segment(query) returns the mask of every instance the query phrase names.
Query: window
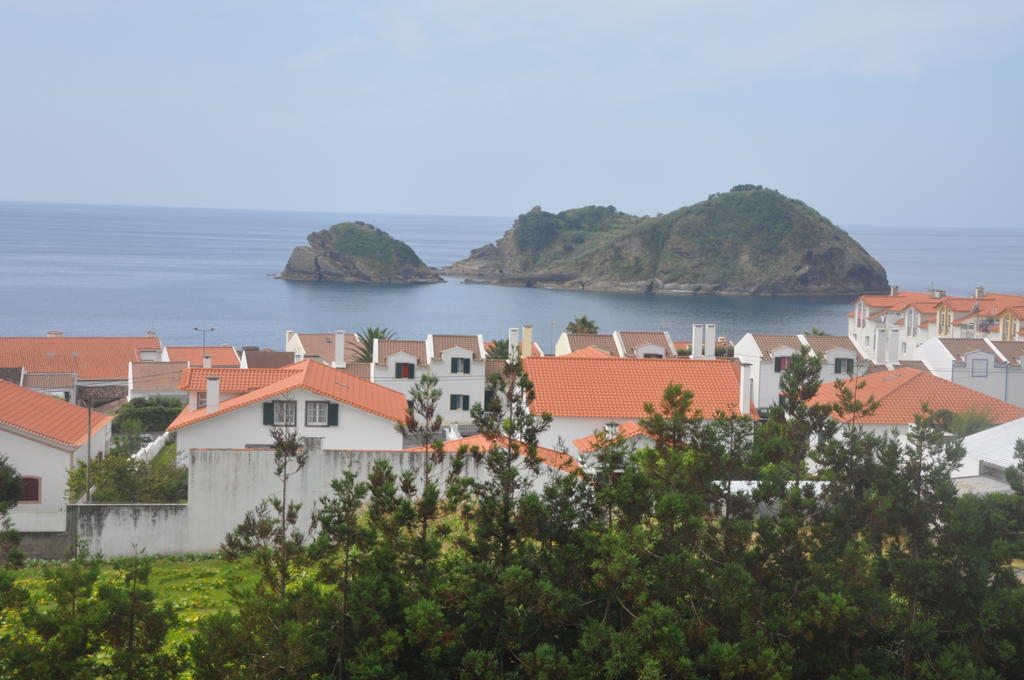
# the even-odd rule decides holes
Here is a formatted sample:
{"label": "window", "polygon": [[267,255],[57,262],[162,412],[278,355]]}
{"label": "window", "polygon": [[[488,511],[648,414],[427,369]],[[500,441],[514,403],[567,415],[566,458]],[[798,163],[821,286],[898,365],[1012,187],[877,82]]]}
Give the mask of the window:
{"label": "window", "polygon": [[901,352],[904,356],[907,352],[907,345],[905,342],[901,343]]}
{"label": "window", "polygon": [[450,410],[457,410],[468,411],[470,408],[470,399],[468,395],[451,394],[450,397]]}
{"label": "window", "polygon": [[456,374],[456,373],[469,374],[470,372],[470,358],[451,358],[451,373]]}
{"label": "window", "polygon": [[654,353],[644,353],[642,358],[664,358],[662,354]]}
{"label": "window", "polygon": [[984,359],[973,359],[971,367],[971,377],[987,377],[988,373],[988,361]]}
{"label": "window", "polygon": [[839,374],[852,375],[854,370],[854,360],[851,358],[835,358],[834,373]]}
{"label": "window", "polygon": [[197,394],[197,408],[204,408],[207,403],[207,391],[198,391]]}
{"label": "window", "polygon": [[395,363],[395,378],[403,378],[410,379],[415,378],[415,364],[411,363]]}
{"label": "window", "polygon": [[264,402],[263,407],[263,423],[266,425],[281,426],[294,426],[296,423],[296,402],[289,400],[277,400],[279,401]]}
{"label": "window", "polygon": [[323,401],[306,401],[306,408],[305,418],[307,426],[327,426],[328,422],[328,410],[329,402]]}
{"label": "window", "polygon": [[784,357],[775,357],[774,362],[774,370],[776,373],[780,373],[787,369],[789,365],[790,361],[789,355]]}
{"label": "window", "polygon": [[41,501],[41,480],[39,477],[21,476],[22,488],[19,500],[20,503],[37,503]]}

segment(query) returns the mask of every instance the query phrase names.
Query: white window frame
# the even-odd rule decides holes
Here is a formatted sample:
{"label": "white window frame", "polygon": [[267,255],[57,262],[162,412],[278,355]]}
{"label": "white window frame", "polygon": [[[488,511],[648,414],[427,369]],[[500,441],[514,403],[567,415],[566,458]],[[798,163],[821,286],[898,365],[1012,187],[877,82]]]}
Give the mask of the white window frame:
{"label": "white window frame", "polygon": [[320,400],[310,400],[305,402],[305,425],[311,427],[327,427],[329,423],[329,402]]}
{"label": "white window frame", "polygon": [[972,359],[971,366],[971,377],[980,378],[984,378],[988,376],[988,361],[985,359]]}
{"label": "white window frame", "polygon": [[276,400],[272,402],[274,405],[274,426],[283,426],[287,427],[296,425],[297,402],[293,400]]}

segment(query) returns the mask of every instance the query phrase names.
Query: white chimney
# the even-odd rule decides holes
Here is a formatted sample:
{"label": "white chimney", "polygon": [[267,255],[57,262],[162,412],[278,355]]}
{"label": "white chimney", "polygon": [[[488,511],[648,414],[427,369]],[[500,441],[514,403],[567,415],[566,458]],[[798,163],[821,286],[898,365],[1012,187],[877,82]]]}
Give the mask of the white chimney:
{"label": "white chimney", "polygon": [[533,346],[532,325],[524,325],[522,331],[522,354],[523,358],[532,356],[533,352]]}
{"label": "white chimney", "polygon": [[220,395],[219,376],[207,376],[207,384],[206,408],[208,414],[216,412],[219,408]]}
{"label": "white chimney", "polygon": [[743,415],[749,415],[750,410],[749,408],[751,396],[751,385],[752,381],[751,374],[752,365],[748,363],[741,363],[740,368],[739,401],[739,412]]}
{"label": "white chimney", "polygon": [[212,368],[212,355],[203,355],[202,364],[202,368]]}
{"label": "white chimney", "polygon": [[520,355],[520,337],[521,333],[519,328],[509,328],[508,333],[508,346],[509,360],[516,360]]}
{"label": "white chimney", "polygon": [[705,325],[705,330],[704,334],[705,342],[705,358],[713,359],[715,358],[716,338],[717,340],[716,332],[717,334],[716,324],[710,323]]}
{"label": "white chimney", "polygon": [[700,324],[696,323],[692,325],[693,330],[691,348],[691,359],[710,359],[714,358],[714,348],[716,328],[716,324]]}
{"label": "white chimney", "polygon": [[[345,354],[345,330],[336,330],[334,340],[334,354],[332,366],[336,367],[343,367],[346,365]],[[325,362],[329,360],[329,357],[324,357]]]}

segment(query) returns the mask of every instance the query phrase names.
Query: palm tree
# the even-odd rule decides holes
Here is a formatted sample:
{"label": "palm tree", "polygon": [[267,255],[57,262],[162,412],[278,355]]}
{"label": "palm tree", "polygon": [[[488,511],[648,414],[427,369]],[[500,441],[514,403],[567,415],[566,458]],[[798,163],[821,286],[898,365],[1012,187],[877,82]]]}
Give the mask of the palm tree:
{"label": "palm tree", "polygon": [[361,345],[359,352],[356,358],[356,362],[361,363],[369,363],[373,361],[373,345],[375,339],[384,340],[395,338],[395,331],[385,327],[368,327],[361,330],[356,333]]}
{"label": "palm tree", "polygon": [[577,317],[568,324],[565,330],[569,333],[594,334],[598,333],[598,327],[595,321],[590,319],[585,315]]}

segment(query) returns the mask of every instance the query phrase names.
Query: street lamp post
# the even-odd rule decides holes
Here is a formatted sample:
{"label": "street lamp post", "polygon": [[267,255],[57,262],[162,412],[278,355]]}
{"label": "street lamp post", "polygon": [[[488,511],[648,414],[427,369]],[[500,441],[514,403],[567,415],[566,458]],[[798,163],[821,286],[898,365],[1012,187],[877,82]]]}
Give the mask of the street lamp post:
{"label": "street lamp post", "polygon": [[194,327],[193,330],[202,333],[203,354],[205,355],[206,341],[206,335],[208,332],[212,332],[217,329],[213,327],[209,328],[204,328]]}

